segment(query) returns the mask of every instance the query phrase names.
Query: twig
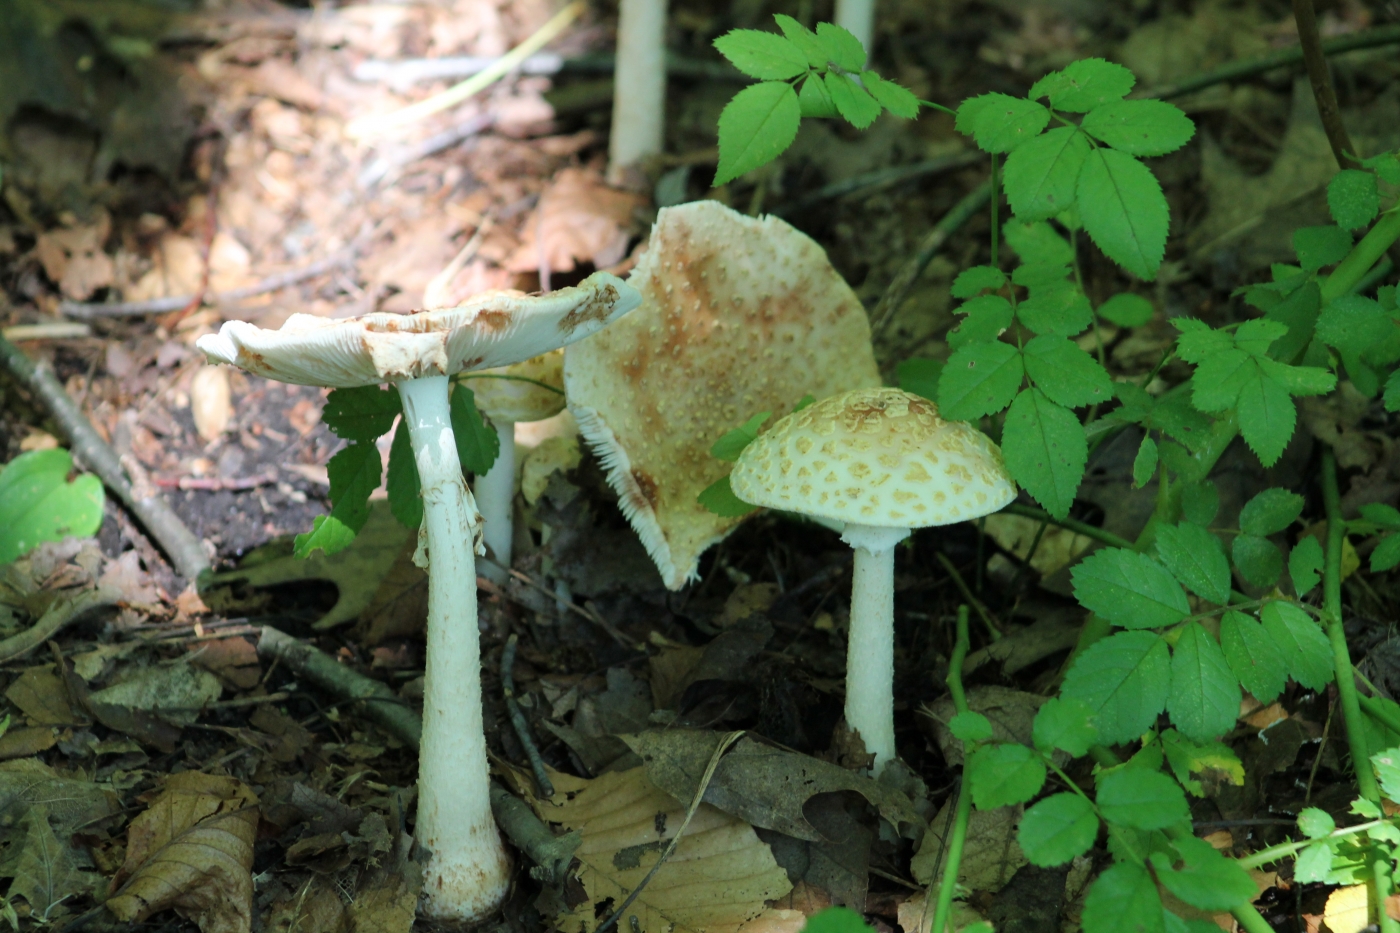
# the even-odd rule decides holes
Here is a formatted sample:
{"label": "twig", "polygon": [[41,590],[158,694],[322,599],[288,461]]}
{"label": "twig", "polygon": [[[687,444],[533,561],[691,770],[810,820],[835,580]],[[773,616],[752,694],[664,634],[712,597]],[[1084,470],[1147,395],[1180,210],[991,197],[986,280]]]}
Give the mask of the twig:
{"label": "twig", "polygon": [[6,339],[12,341],[78,339],[93,336],[89,325],[71,322],[45,323],[13,326],[4,328],[0,333]]}
{"label": "twig", "polygon": [[[460,79],[478,74],[499,61],[499,57],[468,56],[447,56],[439,58],[421,58],[398,60],[366,60],[357,65],[351,74],[356,80],[367,82],[381,81],[396,87],[404,87],[420,82],[445,79]],[[530,55],[519,62],[517,70],[526,75],[553,75],[563,68],[565,60],[560,54],[547,52]]]}
{"label": "twig", "polygon": [[4,663],[24,655],[45,642],[67,625],[89,611],[98,607],[116,605],[118,601],[116,592],[103,588],[85,591],[73,597],[61,598],[51,605],[35,624],[25,631],[0,641],[0,663]]}
{"label": "twig", "polygon": [[555,790],[519,704],[515,696],[513,669],[518,642],[517,634],[512,633],[509,637],[501,658],[500,674],[510,722],[527,755],[540,796],[546,798],[554,797]]}
{"label": "twig", "polygon": [[94,471],[135,515],[168,556],[177,572],[194,584],[210,566],[202,543],[158,495],[137,495],[117,455],[100,436],[49,369],[32,361],[8,340],[0,338],[0,365],[25,387],[47,408],[69,441],[73,452],[81,462]]}
{"label": "twig", "polygon": [[431,136],[419,143],[378,157],[356,178],[361,188],[370,188],[377,184],[393,171],[455,145],[490,128],[495,122],[494,114],[482,113],[474,115],[453,127]]}
{"label": "twig", "polygon": [[1003,508],[1004,512],[1034,519],[1051,524],[1115,547],[1134,549],[1135,545],[1130,541],[1098,527],[1071,518],[1057,519],[1041,509],[1017,503],[1012,503]]}
{"label": "twig", "polygon": [[[487,558],[478,558],[480,562],[491,564],[528,586],[543,593],[556,603],[565,607],[600,627],[621,645],[635,651],[646,653],[646,646],[629,638],[596,612],[579,606],[571,601],[560,599],[557,593],[534,580],[522,572],[512,568],[507,568]],[[492,582],[487,580],[488,586]]]}
{"label": "twig", "polygon": [[273,474],[243,478],[230,478],[212,477],[208,478],[190,477],[156,477],[151,480],[157,487],[184,490],[219,491],[242,491],[277,482],[277,475]]}
{"label": "twig", "polygon": [[942,551],[937,553],[937,558],[953,580],[964,597],[977,611],[979,616],[987,627],[993,640],[999,640],[1003,634],[1000,624],[993,617],[982,602],[975,597],[955,565]]}
{"label": "twig", "polygon": [[1338,104],[1318,31],[1313,0],[1292,0],[1292,7],[1300,41],[1301,51],[1321,120],[1335,158],[1341,168],[1360,168],[1355,157],[1357,153],[1341,120]]}

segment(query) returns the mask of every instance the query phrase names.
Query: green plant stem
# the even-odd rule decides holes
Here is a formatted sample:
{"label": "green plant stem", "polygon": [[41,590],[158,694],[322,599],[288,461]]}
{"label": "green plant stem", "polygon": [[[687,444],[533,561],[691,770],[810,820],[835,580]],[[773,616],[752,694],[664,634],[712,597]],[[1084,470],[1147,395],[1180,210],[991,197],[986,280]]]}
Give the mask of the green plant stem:
{"label": "green plant stem", "polygon": [[1379,858],[1373,864],[1374,895],[1380,933],[1400,933],[1400,924],[1387,913],[1386,902],[1393,889],[1392,864],[1389,859]]}
{"label": "green plant stem", "polygon": [[1360,168],[1355,158],[1356,151],[1341,120],[1339,108],[1319,34],[1313,0],[1292,0],[1292,7],[1306,70],[1308,74],[1320,118],[1329,142],[1340,168]]}
{"label": "green plant stem", "polygon": [[1400,208],[1393,208],[1381,217],[1328,277],[1321,289],[1323,305],[1351,292],[1386,252],[1400,237]]}
{"label": "green plant stem", "polygon": [[1379,787],[1371,767],[1357,691],[1344,630],[1341,594],[1341,557],[1345,525],[1341,515],[1335,455],[1331,447],[1324,445],[1322,452],[1322,488],[1327,529],[1323,582],[1324,608],[1327,632],[1332,648],[1338,694],[1359,791],[1364,798],[1379,806],[1381,798]]}
{"label": "green plant stem", "polygon": [[1375,722],[1396,733],[1400,733],[1400,718],[1375,698],[1363,695],[1358,695],[1359,704],[1364,713],[1371,717]]}
{"label": "green plant stem", "polygon": [[1013,503],[1003,508],[1004,512],[1030,518],[1057,526],[1114,547],[1133,548],[1133,543],[1102,528],[1069,518],[1058,519],[1041,509],[1017,503]]}
{"label": "green plant stem", "polygon": [[[948,843],[947,856],[940,880],[935,912],[930,930],[936,933],[946,932],[969,824],[972,804],[972,793],[966,779],[966,764],[971,750],[968,743],[964,742],[964,779],[959,787],[953,824]],[[963,663],[970,646],[968,626],[969,609],[967,605],[961,605],[958,610],[955,646],[950,659],[947,682],[957,713],[965,713],[969,711],[961,678]]]}
{"label": "green plant stem", "polygon": [[1190,470],[1181,474],[1165,496],[1160,497],[1153,514],[1139,536],[1135,548],[1139,550],[1147,550],[1155,540],[1157,527],[1162,524],[1172,524],[1179,520],[1181,512],[1181,497],[1183,488],[1187,485],[1203,482],[1239,433],[1238,414],[1233,409],[1214,421],[1202,449],[1189,453]]}
{"label": "green plant stem", "polygon": [[1277,933],[1274,929],[1250,902],[1231,909],[1231,913],[1237,920],[1241,928],[1250,933]]}
{"label": "green plant stem", "polygon": [[967,702],[962,680],[963,665],[970,647],[968,624],[969,610],[966,604],[959,606],[957,618],[955,644],[949,663],[949,669],[946,680],[957,714],[970,712]]}
{"label": "green plant stem", "polygon": [[1276,845],[1236,860],[1238,864],[1247,870],[1257,869],[1271,863],[1278,862],[1293,855],[1316,842],[1327,840],[1339,840],[1363,833],[1385,824],[1392,823],[1393,819],[1379,819],[1336,830],[1320,839],[1308,839]]}

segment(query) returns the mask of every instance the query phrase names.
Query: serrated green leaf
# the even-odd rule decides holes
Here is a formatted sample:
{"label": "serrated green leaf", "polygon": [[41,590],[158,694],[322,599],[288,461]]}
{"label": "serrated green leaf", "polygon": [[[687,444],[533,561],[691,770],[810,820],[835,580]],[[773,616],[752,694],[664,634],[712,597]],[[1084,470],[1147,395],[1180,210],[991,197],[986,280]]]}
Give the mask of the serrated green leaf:
{"label": "serrated green leaf", "polygon": [[1000,744],[980,747],[972,754],[968,769],[968,775],[974,803],[979,811],[1027,802],[1039,792],[1044,783],[1046,772],[1044,761],[1034,750],[1020,744]]}
{"label": "serrated green leaf", "polygon": [[1067,266],[1074,261],[1075,255],[1071,244],[1048,223],[1043,221],[1023,222],[1014,219],[1004,224],[1002,232],[1007,245],[1019,255],[1024,264],[1053,264]]}
{"label": "serrated green leaf", "polygon": [[1144,280],[1154,279],[1164,255],[1169,223],[1168,205],[1158,182],[1149,169],[1132,156],[1110,149],[1099,148],[1090,153],[1079,176],[1077,198],[1086,231],[1103,253],[1130,273]]}
{"label": "serrated green leaf", "polygon": [[1018,146],[1007,157],[1003,172],[1003,185],[1014,214],[1022,220],[1045,220],[1053,217],[1074,204],[1078,175],[1092,147],[1077,127],[1057,127]]}
{"label": "serrated green leaf", "polygon": [[955,312],[965,315],[963,321],[945,336],[950,348],[956,351],[970,344],[993,342],[1011,325],[1014,315],[1010,302],[998,295],[985,295],[965,301]]}
{"label": "serrated green leaf", "polygon": [[1027,389],[1019,393],[1007,412],[1003,432],[1002,445],[1005,462],[1014,479],[1056,519],[1067,516],[1082,479],[1087,461],[1087,443],[1082,425],[1071,411],[1053,402],[1040,389]]}
{"label": "serrated green leaf", "polygon": [[1162,628],[1179,622],[1191,612],[1186,593],[1167,569],[1147,555],[1122,548],[1104,548],[1090,555],[1075,566],[1071,573],[1075,597],[1086,608],[1116,625],[1132,629]]}
{"label": "serrated green leaf", "polygon": [[1178,339],[1177,354],[1184,360],[1190,363],[1198,364],[1235,348],[1233,335],[1226,331],[1213,329],[1200,320],[1183,316],[1170,319],[1171,323],[1179,330],[1181,335]]}
{"label": "serrated green leaf", "polygon": [[1230,668],[1246,690],[1263,704],[1271,703],[1280,695],[1286,682],[1287,674],[1283,652],[1272,640],[1260,623],[1245,614],[1235,611],[1228,611],[1221,618],[1221,647]]}
{"label": "serrated green leaf", "polygon": [[1315,691],[1323,689],[1333,678],[1330,644],[1321,628],[1307,613],[1293,604],[1283,601],[1273,601],[1266,604],[1260,612],[1260,618],[1268,635],[1280,649],[1290,676],[1302,686]]}
{"label": "serrated green leaf", "polygon": [[1070,340],[1060,336],[1044,335],[1029,340],[1023,349],[1025,371],[1030,380],[1056,403],[1070,408],[1106,402],[1113,397],[1112,381],[1100,363]]}
{"label": "serrated green leaf", "polygon": [[1306,502],[1301,495],[1280,487],[1271,487],[1253,496],[1242,508],[1239,520],[1241,530],[1247,534],[1264,537],[1284,531],[1297,521]]}
{"label": "serrated green leaf", "polygon": [[486,424],[476,406],[473,391],[458,384],[450,395],[450,420],[462,471],[480,476],[489,471],[500,452],[500,440],[495,430]]}
{"label": "serrated green leaf", "polygon": [[1213,740],[1229,731],[1239,711],[1241,697],[1238,683],[1220,647],[1199,623],[1190,622],[1183,629],[1173,651],[1171,688],[1166,710],[1174,724],[1187,738],[1199,741]]}
{"label": "serrated green leaf", "polygon": [[1131,862],[1118,862],[1107,869],[1095,880],[1086,895],[1081,923],[1083,933],[1166,933],[1164,912],[1156,884],[1145,869]]}
{"label": "serrated green leaf", "polygon": [[1335,831],[1336,827],[1335,820],[1326,811],[1313,807],[1307,807],[1300,811],[1297,818],[1299,830],[1309,839],[1316,839],[1326,836]]}
{"label": "serrated green leaf", "polygon": [[1386,380],[1383,401],[1385,411],[1392,412],[1400,411],[1400,369],[1396,369]]}
{"label": "serrated green leaf", "polygon": [[802,80],[798,96],[802,118],[832,118],[839,115],[837,108],[828,91],[822,74],[812,73]]}
{"label": "serrated green leaf", "polygon": [[1217,911],[1229,910],[1249,903],[1257,893],[1255,882],[1237,862],[1224,856],[1209,843],[1194,836],[1182,836],[1171,841],[1180,857],[1180,865],[1174,865],[1173,860],[1162,852],[1154,852],[1150,858],[1159,881],[1177,898],[1199,909]]}
{"label": "serrated green leaf", "polygon": [[864,71],[861,76],[866,89],[884,108],[896,116],[907,119],[914,119],[918,116],[920,105],[918,98],[910,91],[898,84],[883,78],[873,71]]}
{"label": "serrated green leaf", "polygon": [[1006,275],[999,269],[985,264],[966,269],[955,278],[950,290],[952,297],[959,299],[966,299],[976,297],[984,290],[996,291],[1004,286],[1007,280]]}
{"label": "serrated green leaf", "polygon": [[1190,394],[1182,392],[1167,394],[1156,401],[1144,423],[1145,427],[1158,429],[1193,451],[1201,450],[1208,442],[1211,430],[1211,420],[1195,408]]}
{"label": "serrated green leaf", "polygon": [[785,151],[795,138],[801,119],[801,106],[791,85],[784,82],[775,81],[754,84],[738,92],[722,112],[718,122],[719,158],[714,185],[719,186],[769,162]]}
{"label": "serrated green leaf", "polygon": [[1288,562],[1289,575],[1293,583],[1295,591],[1299,597],[1304,596],[1317,586],[1323,569],[1324,557],[1321,545],[1316,537],[1306,536],[1291,549]]}
{"label": "serrated green leaf", "polygon": [[402,410],[401,401],[397,389],[382,389],[377,386],[362,386],[353,388],[337,388],[330,392],[322,412],[322,420],[333,433],[344,439],[354,441],[373,441],[387,433]]}
{"label": "serrated green leaf", "polygon": [[1247,581],[1257,587],[1270,587],[1276,585],[1283,568],[1283,556],[1278,547],[1267,539],[1247,534],[1239,534],[1233,542],[1231,549],[1231,557],[1235,566]]}
{"label": "serrated green leaf", "polygon": [[1294,879],[1299,883],[1325,883],[1330,876],[1334,851],[1334,847],[1322,841],[1308,846],[1297,855],[1294,867]]}
{"label": "serrated green leaf", "polygon": [[831,62],[848,72],[859,73],[865,66],[867,53],[857,37],[845,28],[830,22],[818,22],[816,29],[816,35]]}
{"label": "serrated green leaf", "polygon": [[1121,767],[1103,774],[1095,798],[1101,814],[1108,822],[1146,831],[1164,829],[1191,819],[1185,795],[1179,785],[1168,776],[1158,771],[1129,767]]}
{"label": "serrated green leaf", "polygon": [[942,415],[957,420],[970,420],[1002,410],[1011,402],[1020,387],[1024,372],[1022,356],[1012,345],[998,342],[968,344],[953,353],[940,376],[938,393]]}
{"label": "serrated green leaf", "polygon": [[1043,799],[1024,812],[1017,833],[1017,839],[1028,860],[1034,865],[1048,867],[1064,864],[1084,853],[1093,845],[1098,832],[1100,821],[1091,803],[1076,793],[1061,793]]}
{"label": "serrated green leaf", "polygon": [[1086,115],[1081,124],[1084,131],[1117,150],[1133,156],[1151,157],[1166,154],[1184,146],[1194,135],[1195,127],[1190,118],[1176,106],[1161,100],[1144,99],[1115,101],[1095,108]]}
{"label": "serrated green leaf", "polygon": [[390,510],[397,520],[406,527],[416,531],[421,527],[423,516],[420,479],[412,450],[410,434],[405,421],[399,420],[391,445],[386,486]]}
{"label": "serrated green leaf", "polygon": [[1258,318],[1241,323],[1235,330],[1235,343],[1240,349],[1257,356],[1266,354],[1271,344],[1286,334],[1288,329],[1283,323],[1265,318]]}
{"label": "serrated green leaf", "polygon": [[754,511],[756,507],[740,500],[733,491],[729,476],[725,475],[700,492],[697,497],[697,503],[707,510],[722,517],[739,517]]}
{"label": "serrated green leaf", "polygon": [[1367,225],[1379,215],[1380,199],[1376,176],[1369,172],[1351,169],[1346,169],[1339,172],[1328,185],[1327,194],[1329,208],[1338,226],[1346,230],[1358,229]]}
{"label": "serrated green leaf", "polygon": [[1081,653],[1067,673],[1061,691],[1061,697],[1080,700],[1093,711],[1102,742],[1109,745],[1135,740],[1154,724],[1158,715],[1165,709],[1170,685],[1170,657],[1166,642],[1154,633],[1145,631],[1123,631],[1097,642]]}
{"label": "serrated green leaf", "polygon": [[986,109],[996,103],[989,95],[982,95],[965,99],[956,110],[955,123],[955,129],[964,135],[973,136],[977,120]]}
{"label": "serrated green leaf", "polygon": [[1223,411],[1235,406],[1246,383],[1260,378],[1259,369],[1252,357],[1244,351],[1232,348],[1207,357],[1198,364],[1192,379],[1192,401],[1197,409],[1207,412]]}
{"label": "serrated green leaf", "polygon": [[1230,569],[1224,550],[1218,539],[1205,528],[1187,521],[1174,525],[1159,526],[1156,537],[1156,550],[1163,563],[1181,583],[1200,596],[1219,605],[1228,604],[1230,593]]}
{"label": "serrated green leaf", "polygon": [[1282,454],[1292,436],[1296,422],[1296,406],[1286,388],[1265,374],[1258,365],[1252,365],[1253,372],[1241,385],[1237,406],[1242,436],[1265,468],[1272,467]]}
{"label": "serrated green leaf", "polygon": [[97,533],[102,524],[105,496],[102,481],[92,474],[79,475],[69,482],[68,477],[73,469],[73,461],[67,449],[56,448],[21,453],[0,471],[0,564],[8,563],[24,555],[42,543],[58,541],[66,537],[88,537]]}
{"label": "serrated green leaf", "polygon": [[1208,792],[1207,784],[1214,789],[1224,785],[1243,786],[1245,774],[1243,764],[1229,747],[1217,741],[1195,742],[1185,737],[1177,729],[1167,729],[1161,735],[1161,744],[1166,760],[1177,779],[1188,792],[1196,796],[1206,796]]}
{"label": "serrated green leaf", "polygon": [[1066,337],[1074,336],[1086,330],[1093,323],[1093,314],[1088,299],[1078,287],[1070,282],[1055,286],[1033,288],[1030,297],[1021,302],[1015,310],[1018,318],[1031,332],[1042,335],[1051,334]]}
{"label": "serrated green leaf", "polygon": [[938,399],[938,387],[940,377],[945,365],[942,361],[923,358],[910,358],[899,363],[896,369],[897,383],[900,389],[920,396],[936,403]]}
{"label": "serrated green leaf", "polygon": [[993,728],[987,717],[980,713],[970,711],[956,714],[949,722],[949,729],[954,737],[965,743],[974,743],[988,741],[993,737]]}
{"label": "serrated green leaf", "polygon": [[1034,84],[1027,96],[1033,99],[1047,96],[1054,108],[1076,113],[1083,113],[1121,99],[1131,91],[1137,80],[1131,71],[1123,66],[1100,58],[1087,58],[1072,63],[1062,70],[1046,75]]}
{"label": "serrated green leaf", "polygon": [[1097,312],[1102,318],[1121,327],[1136,327],[1146,323],[1151,319],[1155,311],[1153,304],[1147,298],[1129,293],[1119,293],[1100,305]]}
{"label": "serrated green leaf", "polygon": [[973,99],[981,102],[976,106],[977,112],[972,134],[980,148],[989,153],[1004,153],[1039,135],[1049,123],[1050,111],[1035,102],[998,93],[992,93]]}
{"label": "serrated green leaf", "polygon": [[827,91],[841,116],[858,129],[866,129],[877,119],[882,111],[881,105],[862,87],[851,78],[830,70],[823,76]]}
{"label": "serrated green leaf", "polygon": [[1391,152],[1381,154],[1365,161],[1364,164],[1375,171],[1380,179],[1391,185],[1400,185],[1400,154]]}
{"label": "serrated green leaf", "polygon": [[782,80],[795,77],[807,71],[809,66],[805,55],[794,43],[782,36],[754,29],[734,29],[714,40],[713,46],[742,73],[761,80]]}
{"label": "serrated green leaf", "polygon": [[1052,697],[1041,706],[1033,721],[1032,735],[1035,746],[1043,751],[1062,750],[1074,757],[1080,757],[1087,754],[1089,748],[1098,741],[1098,731],[1093,722],[1093,711],[1080,700]]}
{"label": "serrated green leaf", "polygon": [[1400,748],[1393,748],[1371,755],[1371,762],[1383,793],[1393,801],[1400,797]]}
{"label": "serrated green leaf", "polygon": [[1158,446],[1149,435],[1144,435],[1134,460],[1132,467],[1133,486],[1138,489],[1142,488],[1149,482],[1155,474],[1159,460]]}
{"label": "serrated green leaf", "polygon": [[762,426],[772,414],[766,411],[755,414],[739,427],[724,433],[712,446],[710,452],[713,457],[729,462],[736,461],[744,449],[757,437]]}
{"label": "serrated green leaf", "polygon": [[1319,340],[1344,352],[1359,355],[1388,338],[1395,331],[1395,324],[1376,300],[1360,295],[1344,295],[1335,299],[1320,311],[1316,327],[1316,335]]}
{"label": "serrated green leaf", "polygon": [[1352,237],[1346,230],[1334,225],[1324,226],[1302,227],[1295,230],[1293,236],[1293,245],[1301,266],[1307,272],[1311,273],[1341,261],[1351,249],[1353,244]]}
{"label": "serrated green leaf", "polygon": [[1028,287],[1034,291],[1038,288],[1058,289],[1073,286],[1068,280],[1072,272],[1069,264],[1056,262],[1025,262],[1012,271],[1012,280],[1015,284]]}
{"label": "serrated green leaf", "polygon": [[1336,387],[1337,380],[1335,374],[1317,367],[1287,365],[1266,357],[1256,357],[1256,362],[1263,374],[1280,385],[1292,396],[1311,396],[1327,394]]}
{"label": "serrated green leaf", "polygon": [[1214,520],[1219,508],[1219,493],[1213,481],[1207,480],[1199,483],[1182,485],[1182,501],[1183,517],[1188,521],[1201,526],[1209,526]]}
{"label": "serrated green leaf", "polygon": [[774,18],[785,37],[797,47],[806,57],[808,65],[815,68],[825,68],[828,62],[826,50],[816,34],[792,17],[784,14],[775,14]]}
{"label": "serrated green leaf", "polygon": [[308,558],[315,549],[322,549],[328,556],[347,548],[369,517],[369,495],[381,484],[382,464],[377,446],[371,442],[353,442],[332,457],[327,466],[330,483],[329,496],[334,506],[329,516],[316,516],[311,532],[296,535],[293,554],[298,558]]}
{"label": "serrated green leaf", "polygon": [[1321,293],[1319,284],[1315,281],[1307,281],[1297,288],[1291,290],[1279,301],[1266,311],[1266,316],[1285,324],[1289,329],[1287,335],[1276,342],[1270,349],[1271,355],[1278,360],[1291,361],[1299,357],[1313,339],[1315,327],[1321,307]]}
{"label": "serrated green leaf", "polygon": [[1392,569],[1400,563],[1400,534],[1392,534],[1384,537],[1370,555],[1369,568],[1374,573],[1384,572]]}

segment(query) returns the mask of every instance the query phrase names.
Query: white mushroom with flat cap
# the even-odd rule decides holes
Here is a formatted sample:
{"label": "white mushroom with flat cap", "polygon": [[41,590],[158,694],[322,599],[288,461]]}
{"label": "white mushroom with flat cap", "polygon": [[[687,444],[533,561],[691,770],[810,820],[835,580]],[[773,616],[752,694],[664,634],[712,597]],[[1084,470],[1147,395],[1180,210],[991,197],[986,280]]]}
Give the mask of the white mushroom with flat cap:
{"label": "white mushroom with flat cap", "polygon": [[893,548],[915,528],[964,522],[999,510],[1017,495],[996,444],[967,423],[942,420],[933,401],[893,388],[859,389],[829,398],[785,417],[745,448],[729,478],[735,495],[747,503],[846,523],[842,539],[854,548],[845,709],[846,725],[859,733],[878,770],[895,756],[893,718]]}
{"label": "white mushroom with flat cap", "polygon": [[462,371],[513,364],[588,336],[640,304],[638,292],[614,276],[597,272],[578,286],[535,297],[506,292],[481,294],[460,307],[403,315],[379,313],[341,320],[294,314],[277,332],[235,320],[197,343],[210,360],[233,364],[260,376],[298,384],[346,388],[392,382],[400,393],[425,505],[420,540],[426,542],[429,583],[426,668],[415,837],[432,853],[424,875],[424,912],[443,921],[465,922],[484,918],[502,901],[509,887],[509,861],[490,811],[488,769],[483,727],[474,543],[479,517],[463,477],[450,420],[449,377]]}

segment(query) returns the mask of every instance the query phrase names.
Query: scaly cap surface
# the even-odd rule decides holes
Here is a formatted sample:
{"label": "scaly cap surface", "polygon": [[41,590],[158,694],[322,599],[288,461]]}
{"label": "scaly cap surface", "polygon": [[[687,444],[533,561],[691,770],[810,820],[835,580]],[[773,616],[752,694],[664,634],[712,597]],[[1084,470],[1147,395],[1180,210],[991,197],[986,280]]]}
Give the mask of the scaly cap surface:
{"label": "scaly cap surface", "polygon": [[695,496],[728,472],[731,465],[713,457],[709,450],[720,436],[762,410],[780,415],[809,393],[819,398],[855,387],[879,385],[865,310],[816,242],[778,218],[749,218],[713,201],[700,201],[661,210],[647,249],[629,280],[644,296],[639,312],[565,352],[565,379],[570,408],[586,438],[605,466],[622,508],[671,590],[696,577],[699,555],[743,520],[715,515],[698,504]]}
{"label": "scaly cap surface", "polygon": [[[471,378],[467,383],[473,392],[477,408],[494,420],[517,422],[534,422],[556,415],[565,408],[563,377],[563,349],[558,349],[509,366],[481,371],[482,376],[504,376],[520,378]],[[555,392],[537,383],[555,387]]]}
{"label": "scaly cap surface", "polygon": [[895,388],[860,389],[829,398],[784,418],[745,448],[730,477],[737,498],[751,504],[871,526],[910,528],[957,523],[998,511],[1016,496],[1015,484],[1004,466],[998,446],[968,423],[941,419],[935,403]]}
{"label": "scaly cap surface", "polygon": [[201,337],[196,345],[213,361],[233,364],[253,374],[289,383],[334,387],[353,387],[509,365],[560,347],[593,334],[640,303],[640,296],[631,286],[609,273],[597,272],[578,285],[537,297],[503,291],[482,293],[459,307],[406,314],[376,313],[339,320],[295,313],[275,332],[239,320],[225,323],[218,334]]}

